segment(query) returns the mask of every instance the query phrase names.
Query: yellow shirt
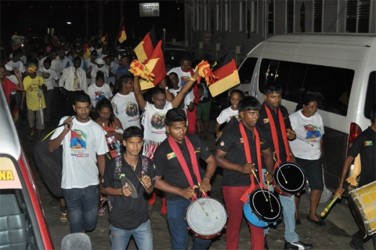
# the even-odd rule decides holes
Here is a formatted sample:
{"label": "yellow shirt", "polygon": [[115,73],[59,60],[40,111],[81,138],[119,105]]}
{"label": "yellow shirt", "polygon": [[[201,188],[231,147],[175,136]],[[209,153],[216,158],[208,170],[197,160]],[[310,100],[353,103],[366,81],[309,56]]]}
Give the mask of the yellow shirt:
{"label": "yellow shirt", "polygon": [[43,110],[46,106],[43,91],[38,87],[44,85],[45,85],[43,77],[39,76],[34,77],[36,78],[31,78],[30,76],[26,76],[23,81],[24,90],[26,91],[26,103],[28,110],[38,111],[41,107]]}

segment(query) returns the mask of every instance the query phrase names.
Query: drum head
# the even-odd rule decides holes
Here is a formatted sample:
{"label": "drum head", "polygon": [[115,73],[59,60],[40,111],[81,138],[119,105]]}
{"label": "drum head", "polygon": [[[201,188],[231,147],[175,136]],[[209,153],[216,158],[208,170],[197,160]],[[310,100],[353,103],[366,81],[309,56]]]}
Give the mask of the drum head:
{"label": "drum head", "polygon": [[222,204],[216,200],[211,198],[200,198],[191,203],[187,210],[186,218],[190,229],[200,236],[209,238],[212,236],[214,237],[220,233],[225,225],[227,220],[227,214]]}
{"label": "drum head", "polygon": [[283,191],[287,193],[293,194],[297,193],[304,188],[306,177],[302,169],[296,165],[292,163],[286,163],[281,165],[277,168],[277,169],[274,175],[274,179],[277,186]]}
{"label": "drum head", "polygon": [[281,206],[280,202],[276,196],[274,194],[267,190],[257,189],[250,196],[249,201],[249,205],[252,210],[258,218],[264,221],[269,222],[273,222],[277,220],[280,216],[281,214]]}

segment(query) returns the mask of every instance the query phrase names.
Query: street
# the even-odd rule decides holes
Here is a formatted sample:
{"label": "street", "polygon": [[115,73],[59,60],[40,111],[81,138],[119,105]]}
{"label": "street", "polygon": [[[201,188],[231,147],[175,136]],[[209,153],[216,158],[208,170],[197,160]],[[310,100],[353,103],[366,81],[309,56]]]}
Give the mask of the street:
{"label": "street", "polygon": [[[351,249],[349,245],[351,235],[358,229],[346,204],[346,199],[335,205],[329,213],[326,219],[326,226],[319,226],[309,222],[306,220],[309,204],[308,194],[304,194],[302,198],[299,210],[300,214],[301,225],[297,225],[296,229],[300,237],[301,241],[314,244],[314,249]],[[30,153],[37,140],[30,141],[27,139],[28,131],[26,121],[20,121],[18,125],[18,129],[23,147],[33,168],[37,183],[48,226],[56,249],[60,249],[63,237],[69,233],[69,223],[60,223],[60,211],[58,201],[48,192],[35,169],[35,164]],[[157,199],[151,217],[151,222],[153,231],[154,249],[170,249],[170,239],[165,217],[160,214],[161,199]],[[106,215],[98,218],[98,223],[96,229],[92,232],[88,233],[91,239],[93,249],[110,249],[107,217],[108,211],[106,211]],[[270,228],[267,238],[269,249],[283,249],[284,243],[283,233],[284,229],[283,223],[279,223],[275,228]],[[211,196],[222,203],[221,188],[221,176],[218,172],[212,183],[213,186]],[[243,221],[239,245],[239,249],[249,249],[249,235],[245,221]],[[225,235],[223,234],[214,239],[210,249],[225,249]],[[206,141],[212,150],[215,150],[214,139],[211,132],[211,137]],[[372,242],[368,241],[364,245],[366,249],[372,249]],[[130,244],[129,249],[136,249],[133,240]],[[320,204],[318,211],[322,211],[326,204]],[[211,131],[214,132],[214,121],[211,121]],[[47,134],[52,128],[43,132]]]}

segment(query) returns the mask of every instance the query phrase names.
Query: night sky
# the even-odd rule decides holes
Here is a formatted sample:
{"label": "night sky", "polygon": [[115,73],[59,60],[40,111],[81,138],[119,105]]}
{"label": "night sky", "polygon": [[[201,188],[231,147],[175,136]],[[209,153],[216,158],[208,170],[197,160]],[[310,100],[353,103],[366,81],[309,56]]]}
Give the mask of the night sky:
{"label": "night sky", "polygon": [[[87,32],[89,37],[94,36],[99,34],[100,13],[99,10],[99,1],[87,1],[87,12],[85,6],[85,1],[7,1],[1,0],[0,4],[1,12],[1,27],[0,32],[2,41],[8,43],[12,35],[16,32],[21,35],[29,37],[43,37],[47,32],[48,27],[55,27],[55,34],[68,40],[80,37],[85,37]],[[167,41],[173,38],[180,40],[184,40],[184,13],[182,1],[160,1],[160,17],[139,17],[139,3],[144,1],[137,1],[123,0],[123,9],[120,0],[103,0],[103,33],[109,35],[110,40],[114,40],[119,32],[121,20],[121,16],[123,13],[125,27],[129,42],[138,43],[142,38],[151,28],[154,24],[158,38],[161,38],[162,28],[166,28],[166,35]],[[66,23],[71,22],[70,26]],[[146,1],[149,2],[157,2],[155,1]],[[85,24],[87,19],[88,25]]]}

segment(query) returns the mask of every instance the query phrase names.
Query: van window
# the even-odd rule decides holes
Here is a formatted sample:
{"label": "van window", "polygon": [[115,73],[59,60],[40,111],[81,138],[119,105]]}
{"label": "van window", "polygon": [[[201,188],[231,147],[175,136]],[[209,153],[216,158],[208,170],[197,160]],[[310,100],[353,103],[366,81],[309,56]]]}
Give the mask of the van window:
{"label": "van window", "polygon": [[309,91],[316,92],[321,98],[320,105],[320,109],[335,113],[341,115],[346,116],[354,74],[354,70],[325,66],[268,59],[263,59],[261,63],[259,78],[259,87],[261,92],[264,94],[265,84],[271,81],[279,83],[282,87],[283,93],[283,99],[294,102],[299,103],[303,91]]}
{"label": "van window", "polygon": [[251,81],[254,70],[257,60],[257,58],[251,57],[245,60],[239,70],[239,74],[240,82],[243,84],[249,84]]}
{"label": "van window", "polygon": [[370,111],[372,107],[376,106],[376,72],[374,71],[370,73],[367,90],[366,94],[366,98],[364,112],[364,116],[368,118],[370,118]]}

